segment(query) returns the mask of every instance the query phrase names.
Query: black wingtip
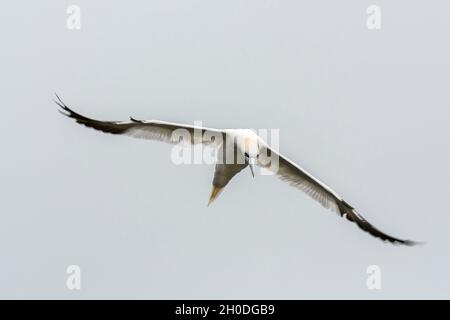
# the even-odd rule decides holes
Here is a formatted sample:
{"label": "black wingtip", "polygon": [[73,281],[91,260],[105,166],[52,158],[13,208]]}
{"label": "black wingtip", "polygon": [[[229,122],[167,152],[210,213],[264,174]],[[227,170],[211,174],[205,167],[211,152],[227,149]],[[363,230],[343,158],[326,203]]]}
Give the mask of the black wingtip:
{"label": "black wingtip", "polygon": [[78,122],[83,122],[91,120],[91,119],[85,117],[69,108],[55,92],[56,99],[58,100],[53,99],[53,100],[59,107],[58,111],[63,115],[74,119]]}
{"label": "black wingtip", "polygon": [[135,124],[131,123],[127,123],[111,121],[101,121],[89,118],[82,115],[74,111],[65,104],[59,96],[55,92],[56,99],[53,101],[60,107],[58,111],[65,116],[75,120],[77,123],[85,126],[91,128],[108,133],[117,134],[122,134],[127,130]]}
{"label": "black wingtip", "polygon": [[376,228],[366,220],[351,206],[346,202],[342,200],[338,204],[339,214],[343,217],[350,221],[355,223],[359,228],[386,243],[390,243],[396,245],[414,246],[418,245],[422,245],[425,243],[409,240],[405,240],[393,237],[383,232]]}
{"label": "black wingtip", "polygon": [[54,93],[58,100],[62,103],[64,103],[62,101],[56,92]]}
{"label": "black wingtip", "polygon": [[54,102],[58,104],[59,106],[63,108],[67,108],[66,104],[64,103],[58,95],[56,92],[55,95],[58,101],[54,100]]}
{"label": "black wingtip", "polygon": [[[67,116],[70,116],[71,111],[67,106],[61,99],[58,95],[59,94],[55,93],[57,100],[53,99],[53,101],[61,108],[58,111],[63,114]],[[66,112],[63,112],[64,111]]]}
{"label": "black wingtip", "polygon": [[403,240],[402,239],[401,244],[408,246],[424,246],[426,243],[425,242],[409,240]]}

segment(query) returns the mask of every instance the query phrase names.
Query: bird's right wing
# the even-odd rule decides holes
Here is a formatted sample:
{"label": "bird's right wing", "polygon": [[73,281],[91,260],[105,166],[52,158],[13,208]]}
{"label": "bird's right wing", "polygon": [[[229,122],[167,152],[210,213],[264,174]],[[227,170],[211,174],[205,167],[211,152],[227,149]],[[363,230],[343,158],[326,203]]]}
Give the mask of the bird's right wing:
{"label": "bird's right wing", "polygon": [[157,140],[169,143],[176,144],[180,142],[181,137],[183,137],[183,141],[187,141],[193,144],[202,143],[214,147],[218,147],[225,137],[223,132],[217,129],[207,128],[168,122],[149,120],[137,120],[130,117],[130,121],[102,121],[89,118],[77,113],[71,109],[57,96],[55,102],[60,108],[60,112],[70,118],[73,118],[78,123],[94,129],[108,133],[115,134],[127,135],[135,137],[153,140]]}
{"label": "bird's right wing", "polygon": [[[341,216],[354,223],[360,228],[375,237],[393,243],[408,245],[412,245],[416,243],[410,240],[404,240],[393,237],[377,229],[366,220],[351,206],[336,193],[322,182],[315,178],[305,170],[269,147],[265,147],[262,151],[257,164],[271,171],[282,180],[287,182],[296,188],[304,192],[323,206],[336,212]],[[278,165],[273,165],[274,162]]]}

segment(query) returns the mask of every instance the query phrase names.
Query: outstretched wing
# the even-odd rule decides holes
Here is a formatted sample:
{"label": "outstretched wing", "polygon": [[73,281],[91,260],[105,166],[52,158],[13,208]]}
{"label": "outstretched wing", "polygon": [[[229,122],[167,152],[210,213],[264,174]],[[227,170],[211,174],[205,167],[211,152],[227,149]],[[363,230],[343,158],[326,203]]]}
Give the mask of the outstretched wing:
{"label": "outstretched wing", "polygon": [[201,143],[215,147],[220,145],[224,138],[224,134],[221,130],[167,122],[151,120],[137,120],[132,118],[128,121],[101,121],[88,118],[72,110],[56,95],[57,99],[55,102],[60,108],[60,112],[70,118],[73,118],[78,123],[107,133],[128,135],[134,137],[161,141],[174,144],[179,143],[181,139],[188,141],[193,144]]}
{"label": "outstretched wing", "polygon": [[354,223],[360,228],[373,236],[392,243],[412,246],[417,243],[410,240],[404,240],[393,237],[377,229],[361,216],[357,211],[326,185],[314,177],[302,168],[273,150],[267,147],[261,154],[257,164],[270,170],[278,176],[282,180],[299,189],[304,192],[323,206],[336,212],[341,216]]}

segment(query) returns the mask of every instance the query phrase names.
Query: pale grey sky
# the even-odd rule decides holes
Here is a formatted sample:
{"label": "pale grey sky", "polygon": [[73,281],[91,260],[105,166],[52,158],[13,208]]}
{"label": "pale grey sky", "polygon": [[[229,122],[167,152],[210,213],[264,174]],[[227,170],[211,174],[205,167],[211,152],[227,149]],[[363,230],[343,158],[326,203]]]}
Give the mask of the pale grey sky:
{"label": "pale grey sky", "polygon": [[[450,182],[449,122],[450,44],[450,1],[376,1],[381,9],[381,31],[366,29],[366,9],[373,1],[265,1],[249,0],[209,1],[205,0],[137,1],[14,1],[4,5],[0,13],[1,57],[0,133],[1,139],[0,195],[0,298],[275,298],[295,299],[306,298],[450,298],[449,198]],[[207,207],[213,173],[213,165],[174,166],[170,160],[171,145],[108,135],[86,129],[59,115],[52,100],[55,91],[78,112],[105,120],[125,120],[130,116],[188,123],[198,120],[211,127],[280,129],[280,151],[332,187],[378,228],[395,236],[428,242],[424,247],[407,248],[385,244],[321,207],[307,196],[272,177],[252,177],[248,171],[237,176],[212,206]],[[82,290],[72,292],[66,288],[66,267],[75,264],[82,268]],[[382,269],[382,290],[371,291],[366,288],[367,266],[376,264]],[[67,8],[72,3],[81,7],[81,30],[66,29]]]}

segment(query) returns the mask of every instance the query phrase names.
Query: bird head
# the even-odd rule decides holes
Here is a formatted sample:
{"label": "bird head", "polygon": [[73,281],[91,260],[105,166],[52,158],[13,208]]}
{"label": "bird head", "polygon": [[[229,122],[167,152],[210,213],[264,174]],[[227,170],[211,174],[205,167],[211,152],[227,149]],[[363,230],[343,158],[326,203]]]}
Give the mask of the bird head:
{"label": "bird head", "polygon": [[253,131],[249,131],[248,133],[243,140],[243,142],[241,145],[241,150],[244,155],[246,163],[248,164],[251,170],[252,175],[254,178],[254,166],[257,162],[258,156],[259,158],[260,149],[259,138]]}

